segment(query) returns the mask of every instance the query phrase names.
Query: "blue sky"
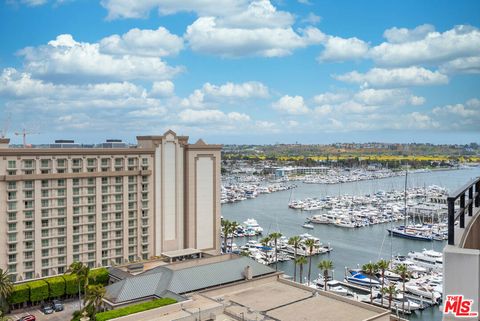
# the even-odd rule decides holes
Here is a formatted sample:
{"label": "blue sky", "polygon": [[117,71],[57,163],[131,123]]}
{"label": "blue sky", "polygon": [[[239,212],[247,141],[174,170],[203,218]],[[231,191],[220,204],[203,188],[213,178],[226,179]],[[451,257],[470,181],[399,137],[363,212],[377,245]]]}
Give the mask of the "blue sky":
{"label": "blue sky", "polygon": [[0,119],[8,128],[7,135],[17,144],[22,139],[12,133],[24,128],[36,133],[27,138],[32,143],[48,142],[60,138],[68,138],[83,142],[98,142],[108,138],[121,138],[133,143],[136,135],[161,134],[168,129],[213,143],[323,143],[356,141],[457,143],[480,142],[480,1],[403,1],[225,0],[221,1],[207,0],[106,0],[98,1],[76,0],[8,0],[0,3]]}

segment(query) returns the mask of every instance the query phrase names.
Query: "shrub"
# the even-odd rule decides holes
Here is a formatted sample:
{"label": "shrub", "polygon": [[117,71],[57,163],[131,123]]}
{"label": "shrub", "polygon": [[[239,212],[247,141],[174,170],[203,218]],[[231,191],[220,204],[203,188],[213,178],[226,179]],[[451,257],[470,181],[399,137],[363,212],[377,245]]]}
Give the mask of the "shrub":
{"label": "shrub", "polygon": [[16,285],[13,285],[13,290],[8,298],[8,302],[11,304],[18,304],[23,303],[29,301],[30,297],[30,287],[26,284],[20,284]]}
{"label": "shrub", "polygon": [[28,282],[27,284],[30,288],[30,301],[33,302],[38,302],[49,298],[49,288],[47,283],[43,280],[39,280],[37,281]]}
{"label": "shrub", "polygon": [[160,298],[162,299],[151,300],[153,301],[146,302],[117,309],[99,313],[96,314],[96,321],[105,321],[116,318],[144,311],[161,307],[167,305],[172,304],[177,302],[176,300],[169,298]]}
{"label": "shrub", "polygon": [[65,293],[68,295],[73,295],[78,294],[78,285],[77,276],[75,275],[69,274],[61,276],[64,278],[65,282]]}
{"label": "shrub", "polygon": [[65,293],[65,279],[61,276],[58,276],[54,277],[45,279],[49,286],[49,297],[52,298],[56,298],[64,295]]}
{"label": "shrub", "polygon": [[89,280],[89,284],[94,285],[100,285],[100,284],[105,286],[108,285],[109,279],[109,273],[107,269],[105,268],[97,268],[99,269],[90,270],[88,278]]}

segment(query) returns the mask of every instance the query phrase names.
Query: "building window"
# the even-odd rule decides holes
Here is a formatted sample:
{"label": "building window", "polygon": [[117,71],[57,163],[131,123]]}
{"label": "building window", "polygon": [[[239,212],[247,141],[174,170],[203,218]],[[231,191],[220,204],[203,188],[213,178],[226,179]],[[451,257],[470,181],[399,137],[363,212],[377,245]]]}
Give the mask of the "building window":
{"label": "building window", "polygon": [[16,161],[14,160],[8,160],[8,163],[7,168],[10,169],[16,169]]}

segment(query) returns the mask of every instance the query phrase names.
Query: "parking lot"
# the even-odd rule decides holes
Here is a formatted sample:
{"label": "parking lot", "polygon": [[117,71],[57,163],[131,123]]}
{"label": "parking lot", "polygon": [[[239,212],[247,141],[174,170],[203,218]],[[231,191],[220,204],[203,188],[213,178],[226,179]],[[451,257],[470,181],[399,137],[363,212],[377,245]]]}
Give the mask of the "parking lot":
{"label": "parking lot", "polygon": [[79,305],[78,300],[63,301],[64,306],[64,310],[59,312],[55,312],[51,314],[46,315],[41,312],[40,307],[33,307],[21,310],[17,310],[7,316],[13,317],[13,320],[18,320],[23,316],[27,314],[31,314],[35,316],[37,321],[67,321],[71,320],[72,315],[74,311],[79,309]]}

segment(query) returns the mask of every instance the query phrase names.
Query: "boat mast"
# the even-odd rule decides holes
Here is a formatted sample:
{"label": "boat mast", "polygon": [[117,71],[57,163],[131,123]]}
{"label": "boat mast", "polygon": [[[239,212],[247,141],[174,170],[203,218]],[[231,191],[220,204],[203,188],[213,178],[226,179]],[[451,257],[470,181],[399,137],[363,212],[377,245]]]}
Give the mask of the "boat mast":
{"label": "boat mast", "polygon": [[406,167],[405,178],[404,195],[404,223],[405,229],[407,226],[407,192],[407,188],[408,170],[408,163]]}

